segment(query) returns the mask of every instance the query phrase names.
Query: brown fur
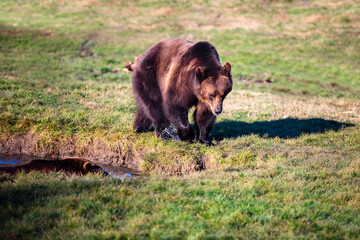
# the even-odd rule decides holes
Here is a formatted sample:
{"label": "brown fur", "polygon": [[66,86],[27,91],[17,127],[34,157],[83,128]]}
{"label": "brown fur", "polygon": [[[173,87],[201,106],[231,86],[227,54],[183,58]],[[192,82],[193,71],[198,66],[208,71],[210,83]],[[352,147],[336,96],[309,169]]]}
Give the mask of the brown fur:
{"label": "brown fur", "polygon": [[17,166],[13,167],[4,167],[0,168],[0,170],[8,173],[15,174],[20,171],[30,172],[31,171],[39,171],[44,172],[59,171],[63,171],[67,173],[78,174],[86,174],[90,172],[103,172],[100,167],[83,158],[72,157],[68,157],[61,160],[32,160],[22,165]]}
{"label": "brown fur", "polygon": [[170,124],[177,129],[177,133],[181,140],[192,140],[195,136],[194,132],[191,128],[188,119],[188,111],[192,106],[196,106],[194,117],[198,138],[202,143],[211,144],[207,138],[216,118],[222,111],[222,102],[232,88],[231,66],[228,62],[221,67],[218,54],[215,48],[209,42],[202,42],[194,43],[178,39],[168,39],[160,42],[156,44],[147,51],[138,62],[133,75],[133,90],[138,108],[134,123],[134,131],[139,132],[150,131],[151,124],[155,127],[156,135],[164,139],[174,138],[169,132]]}

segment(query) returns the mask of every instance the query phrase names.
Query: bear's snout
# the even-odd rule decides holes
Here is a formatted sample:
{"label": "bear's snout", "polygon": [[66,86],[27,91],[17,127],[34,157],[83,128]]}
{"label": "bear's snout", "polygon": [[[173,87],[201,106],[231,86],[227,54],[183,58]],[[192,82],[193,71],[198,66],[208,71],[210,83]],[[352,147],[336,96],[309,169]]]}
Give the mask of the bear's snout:
{"label": "bear's snout", "polygon": [[220,103],[216,103],[212,102],[214,103],[209,103],[209,109],[213,114],[213,115],[217,116],[221,114],[222,112],[222,102]]}
{"label": "bear's snout", "polygon": [[221,114],[222,110],[222,108],[223,107],[219,106],[215,108],[215,114],[217,115]]}

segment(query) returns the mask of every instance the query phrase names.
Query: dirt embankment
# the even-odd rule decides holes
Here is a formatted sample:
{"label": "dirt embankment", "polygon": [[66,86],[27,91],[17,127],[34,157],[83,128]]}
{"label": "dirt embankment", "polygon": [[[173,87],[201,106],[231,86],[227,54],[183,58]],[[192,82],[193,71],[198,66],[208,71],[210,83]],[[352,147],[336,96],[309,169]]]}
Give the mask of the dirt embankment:
{"label": "dirt embankment", "polygon": [[28,132],[27,134],[0,140],[0,153],[11,155],[26,155],[44,159],[62,159],[68,157],[79,157],[88,159],[93,162],[128,168],[136,170],[143,173],[149,173],[149,172],[168,175],[183,175],[204,169],[209,166],[207,158],[203,157],[200,161],[195,163],[191,162],[186,163],[180,162],[176,162],[170,165],[154,165],[150,170],[146,166],[146,154],[149,152],[145,149],[136,149],[132,144],[119,141],[110,144],[100,140],[90,140],[85,143],[77,144],[77,140],[69,138],[62,140],[62,142],[53,142],[50,144],[42,144],[39,136],[32,132]]}

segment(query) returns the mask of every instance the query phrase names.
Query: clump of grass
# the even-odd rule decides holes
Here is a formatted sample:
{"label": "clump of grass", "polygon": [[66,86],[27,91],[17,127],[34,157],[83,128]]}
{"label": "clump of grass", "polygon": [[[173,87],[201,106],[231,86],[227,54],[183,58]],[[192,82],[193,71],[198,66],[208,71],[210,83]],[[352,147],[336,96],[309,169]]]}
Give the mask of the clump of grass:
{"label": "clump of grass", "polygon": [[227,159],[228,158],[223,158],[223,160],[220,160],[220,162],[231,167],[237,168],[238,167],[242,167],[246,166],[247,167],[251,167],[251,166],[255,160],[256,159],[254,154],[251,151],[247,150],[243,150],[238,152],[237,153],[232,155]]}

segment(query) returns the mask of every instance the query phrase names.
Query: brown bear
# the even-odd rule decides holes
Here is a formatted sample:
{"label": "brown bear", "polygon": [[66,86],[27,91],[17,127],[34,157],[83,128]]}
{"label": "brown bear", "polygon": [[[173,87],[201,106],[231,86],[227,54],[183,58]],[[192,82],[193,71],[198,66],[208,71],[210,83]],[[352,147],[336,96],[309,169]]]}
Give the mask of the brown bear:
{"label": "brown bear", "polygon": [[194,132],[190,126],[188,119],[188,111],[192,106],[196,106],[194,117],[195,126],[197,133],[197,137],[201,143],[212,144],[208,139],[209,133],[218,115],[222,112],[222,104],[226,96],[232,89],[231,65],[227,61],[222,67],[220,64],[219,56],[214,46],[209,43],[204,41],[195,43],[179,39],[169,39],[157,43],[153,46],[142,56],[134,70],[132,79],[133,91],[137,106],[137,112],[133,127],[136,132],[148,132],[153,124],[157,135],[163,139],[177,138],[171,131],[171,125],[177,130],[177,134],[180,139],[186,141],[193,140],[195,136]]}
{"label": "brown bear", "polygon": [[100,167],[83,158],[71,157],[66,157],[61,160],[40,160],[38,159],[32,160],[22,165],[11,167],[4,167],[0,168],[0,171],[6,172],[8,173],[15,174],[20,171],[30,172],[31,171],[49,172],[54,171],[64,171],[65,173],[76,174],[81,174],[83,175],[91,172],[94,173],[101,173],[106,174]]}

